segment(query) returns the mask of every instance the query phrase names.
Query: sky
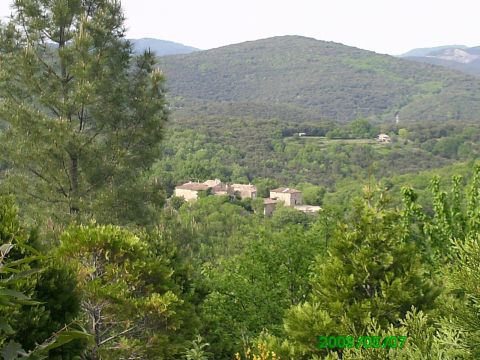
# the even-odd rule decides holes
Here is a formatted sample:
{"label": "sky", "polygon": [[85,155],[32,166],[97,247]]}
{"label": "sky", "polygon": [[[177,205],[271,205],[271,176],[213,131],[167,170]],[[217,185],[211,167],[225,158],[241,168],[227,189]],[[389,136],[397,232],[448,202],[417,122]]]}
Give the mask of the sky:
{"label": "sky", "polygon": [[[413,48],[458,44],[472,46],[480,46],[480,28],[477,23],[480,6],[479,0],[282,0],[173,0],[168,1],[154,0],[123,0],[122,5],[127,19],[128,37],[133,38],[149,37],[177,42],[202,49],[208,49],[241,42],[282,35],[299,35],[311,37],[320,40],[333,41],[360,48],[393,55],[401,54]],[[10,0],[0,0],[0,18],[7,16],[11,11],[9,7]]]}

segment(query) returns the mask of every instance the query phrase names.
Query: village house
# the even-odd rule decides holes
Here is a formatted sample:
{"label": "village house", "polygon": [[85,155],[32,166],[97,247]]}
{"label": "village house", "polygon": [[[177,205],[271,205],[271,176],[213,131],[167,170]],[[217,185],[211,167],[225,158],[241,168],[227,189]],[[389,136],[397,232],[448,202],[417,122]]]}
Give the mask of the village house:
{"label": "village house", "polygon": [[[218,179],[213,180],[207,180],[203,183],[195,182],[190,182],[180,185],[175,188],[175,196],[182,197],[187,201],[194,201],[198,199],[201,192],[208,192],[208,194],[217,195],[237,196],[243,199],[248,198],[255,199],[257,196],[257,189],[254,185],[248,184],[234,184],[230,185],[222,182]],[[302,195],[301,191],[291,188],[286,188],[282,187],[270,191],[270,197],[263,200],[263,214],[270,217],[276,210],[277,204],[282,203],[286,206],[290,207],[308,214],[318,213],[321,209],[319,206],[302,205]]]}
{"label": "village house", "polygon": [[380,143],[391,143],[391,137],[389,135],[385,134],[379,134],[377,137],[377,141]]}
{"label": "village house", "polygon": [[219,196],[226,195],[233,195],[233,188],[229,185],[225,183],[224,183],[218,179],[214,179],[216,180],[208,180],[203,183],[204,184],[208,186],[211,190],[212,195],[221,195]]}
{"label": "village house", "polygon": [[190,182],[176,187],[175,190],[174,195],[178,197],[182,197],[187,201],[193,201],[197,200],[201,191],[206,191],[210,188],[207,184],[195,182]]}
{"label": "village house", "polygon": [[263,203],[264,205],[264,210],[263,212],[265,216],[271,216],[275,210],[277,205],[278,201],[270,198],[266,198]]}
{"label": "village house", "polygon": [[291,207],[302,204],[302,196],[301,191],[295,189],[289,188],[276,188],[278,189],[271,190],[270,193],[270,198],[276,200],[284,202],[285,205]]}
{"label": "village house", "polygon": [[248,198],[252,198],[253,199],[257,197],[257,190],[256,186],[249,184],[248,185],[242,184],[232,184],[231,187],[233,190],[233,194],[240,197],[242,199]]}

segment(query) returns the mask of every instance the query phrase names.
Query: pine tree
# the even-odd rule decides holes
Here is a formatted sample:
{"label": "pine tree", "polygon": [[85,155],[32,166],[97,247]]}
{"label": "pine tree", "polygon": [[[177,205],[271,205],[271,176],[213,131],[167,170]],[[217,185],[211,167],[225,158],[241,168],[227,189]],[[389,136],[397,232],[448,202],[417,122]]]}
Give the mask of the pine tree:
{"label": "pine tree", "polygon": [[422,263],[422,251],[417,237],[418,233],[409,226],[406,227],[402,212],[395,209],[389,209],[381,202],[375,204],[364,202],[355,206],[353,213],[346,223],[339,224],[336,232],[332,239],[326,256],[318,256],[312,267],[311,283],[312,292],[307,302],[291,307],[285,319],[285,329],[288,337],[296,343],[300,351],[312,354],[320,352],[316,347],[315,336],[344,335],[361,336],[365,334],[373,318],[381,329],[386,329],[392,324],[397,324],[414,305],[416,309],[427,310],[432,309],[438,292],[436,287],[429,278],[428,270]]}
{"label": "pine tree", "polygon": [[119,2],[114,0],[16,0],[13,4],[13,14],[9,22],[0,28],[0,118],[8,124],[0,139],[0,155],[9,168],[7,179],[10,186],[7,191],[13,191],[34,209],[41,208],[43,212],[65,221],[94,216],[98,221],[119,223],[134,222],[139,223],[146,222],[152,209],[161,204],[163,196],[150,180],[148,171],[159,154],[159,144],[168,115],[164,94],[164,76],[155,66],[155,56],[149,52],[137,57],[133,57],[131,45],[124,37],[123,16]]}
{"label": "pine tree", "polygon": [[[473,177],[467,187],[464,196],[459,189],[459,181],[454,181],[452,201],[445,201],[445,217],[448,221],[441,222],[437,221],[436,227],[443,228],[443,232],[450,236],[446,239],[449,243],[447,248],[450,261],[444,266],[445,281],[450,294],[454,300],[442,302],[443,311],[449,315],[444,324],[447,331],[462,334],[462,344],[465,349],[465,353],[471,356],[468,358],[476,359],[480,357],[480,342],[478,338],[480,331],[480,318],[479,314],[480,294],[480,277],[479,272],[480,258],[480,166],[477,164],[474,169]],[[442,193],[437,189],[436,193]]]}

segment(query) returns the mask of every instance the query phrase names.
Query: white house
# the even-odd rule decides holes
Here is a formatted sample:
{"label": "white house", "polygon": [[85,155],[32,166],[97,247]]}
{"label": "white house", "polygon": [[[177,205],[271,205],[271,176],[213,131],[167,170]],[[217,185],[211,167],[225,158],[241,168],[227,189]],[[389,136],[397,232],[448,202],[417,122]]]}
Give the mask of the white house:
{"label": "white house", "polygon": [[377,141],[380,143],[391,143],[391,139],[389,135],[385,134],[382,133],[377,136]]}

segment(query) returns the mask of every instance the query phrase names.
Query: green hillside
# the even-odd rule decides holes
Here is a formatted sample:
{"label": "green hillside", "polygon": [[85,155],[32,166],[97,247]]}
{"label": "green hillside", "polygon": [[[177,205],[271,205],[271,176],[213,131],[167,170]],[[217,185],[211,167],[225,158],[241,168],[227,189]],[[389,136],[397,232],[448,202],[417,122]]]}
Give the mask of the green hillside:
{"label": "green hillside", "polygon": [[243,115],[257,116],[260,108],[263,118],[285,116],[291,120],[314,119],[324,118],[339,121],[348,121],[362,116],[378,120],[392,120],[398,110],[402,120],[476,120],[480,111],[480,80],[446,68],[410,61],[342,45],[298,36],[285,36],[243,43],[185,55],[167,56],[159,59],[159,66],[166,73],[168,86],[173,98],[172,104],[187,114],[191,112],[207,115],[238,115],[240,108]]}

